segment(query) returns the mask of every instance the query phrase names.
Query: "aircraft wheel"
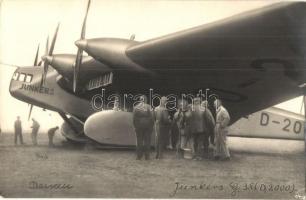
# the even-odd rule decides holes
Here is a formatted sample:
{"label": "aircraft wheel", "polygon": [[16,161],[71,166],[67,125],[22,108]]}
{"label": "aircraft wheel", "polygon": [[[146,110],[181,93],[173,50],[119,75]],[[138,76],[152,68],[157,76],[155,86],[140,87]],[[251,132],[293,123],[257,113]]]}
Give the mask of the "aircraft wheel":
{"label": "aircraft wheel", "polygon": [[86,150],[90,151],[95,149],[95,143],[92,141],[86,141],[88,142],[84,143],[84,150]]}
{"label": "aircraft wheel", "polygon": [[70,138],[66,138],[66,142],[70,145],[76,147],[82,147],[86,144],[84,143],[79,142],[69,139]]}

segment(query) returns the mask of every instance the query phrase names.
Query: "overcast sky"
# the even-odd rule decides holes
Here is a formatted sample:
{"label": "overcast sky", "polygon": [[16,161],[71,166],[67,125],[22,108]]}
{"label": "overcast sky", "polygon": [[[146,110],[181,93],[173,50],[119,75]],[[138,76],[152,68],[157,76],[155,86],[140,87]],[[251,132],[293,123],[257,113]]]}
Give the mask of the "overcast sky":
{"label": "overcast sky", "polygon": [[[142,41],[207,23],[220,19],[248,10],[277,2],[277,1],[182,1],[167,0],[169,1],[138,0],[130,1],[116,0],[112,1],[96,0],[92,0],[92,4],[89,12],[87,25],[86,38],[103,37],[129,38],[131,34],[136,34],[136,40]],[[73,43],[80,37],[81,25],[87,2],[86,0],[1,0],[0,15],[0,62],[13,64],[23,66],[28,66],[33,64],[37,45],[41,43],[41,56],[46,42],[47,35],[52,36],[58,22],[62,22],[55,47],[54,53],[76,53],[77,49]],[[0,70],[0,82],[1,86],[0,95],[0,124],[4,129],[11,128],[16,116],[19,114],[24,122],[24,127],[29,125],[26,121],[29,108],[27,104],[19,101],[11,97],[8,91],[9,83],[12,75],[15,69],[1,65]],[[35,108],[32,115],[41,121],[42,128],[46,128],[62,122],[55,112],[42,112],[41,109]],[[282,104],[281,107],[296,112],[300,112],[302,98],[293,101]]]}

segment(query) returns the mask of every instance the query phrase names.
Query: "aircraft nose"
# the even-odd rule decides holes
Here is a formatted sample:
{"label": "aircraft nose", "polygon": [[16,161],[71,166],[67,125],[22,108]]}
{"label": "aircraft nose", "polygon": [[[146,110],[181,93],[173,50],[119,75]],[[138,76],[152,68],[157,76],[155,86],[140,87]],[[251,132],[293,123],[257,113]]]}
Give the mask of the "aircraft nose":
{"label": "aircraft nose", "polygon": [[76,46],[82,49],[85,49],[87,46],[87,40],[77,40],[75,43]]}
{"label": "aircraft nose", "polygon": [[42,60],[45,62],[48,62],[49,64],[52,63],[53,57],[51,56],[42,56]]}

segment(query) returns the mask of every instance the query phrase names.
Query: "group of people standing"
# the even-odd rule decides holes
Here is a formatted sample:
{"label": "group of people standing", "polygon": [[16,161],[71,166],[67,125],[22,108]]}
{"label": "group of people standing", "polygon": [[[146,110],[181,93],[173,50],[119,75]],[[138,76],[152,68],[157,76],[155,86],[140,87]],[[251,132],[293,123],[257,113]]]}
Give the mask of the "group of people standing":
{"label": "group of people standing", "polygon": [[[172,119],[166,107],[167,101],[167,97],[162,97],[160,101],[160,105],[153,110],[147,102],[147,98],[144,95],[140,97],[140,102],[134,107],[133,114],[133,121],[136,134],[136,159],[139,160],[144,156],[146,160],[150,160],[150,154],[152,133],[155,132],[155,158],[159,159],[163,157],[163,152],[169,142],[176,147],[178,156],[182,157],[184,153],[190,146],[192,153],[192,158],[196,160],[201,160],[203,156],[208,156],[210,143],[214,148],[214,159],[230,160],[230,155],[226,142],[227,132],[227,127],[230,121],[230,116],[227,110],[222,105],[222,101],[218,99],[214,100],[215,118],[209,108],[207,101],[201,101],[198,97],[193,100],[192,104],[188,104],[186,100],[182,100],[178,102],[178,109]],[[178,132],[178,137],[174,137],[174,132]]]}
{"label": "group of people standing", "polygon": [[[14,124],[15,133],[14,138],[14,142],[15,146],[16,146],[18,142],[18,138],[21,145],[24,145],[23,137],[22,132],[22,123],[19,116],[17,116],[17,118]],[[33,118],[32,119],[32,124],[31,128],[32,128],[31,134],[32,144],[35,146],[37,146],[37,137],[40,126],[39,122]],[[53,142],[53,138],[55,134],[55,132],[60,128],[57,126],[53,128],[50,128],[48,131],[49,146],[52,147],[54,146]]]}

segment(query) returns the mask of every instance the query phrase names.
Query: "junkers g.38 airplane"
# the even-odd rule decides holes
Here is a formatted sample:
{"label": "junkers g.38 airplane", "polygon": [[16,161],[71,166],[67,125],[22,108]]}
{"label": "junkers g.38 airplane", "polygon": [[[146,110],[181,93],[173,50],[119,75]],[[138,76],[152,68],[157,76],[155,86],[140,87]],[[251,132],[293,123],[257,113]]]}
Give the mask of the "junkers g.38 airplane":
{"label": "junkers g.38 airplane", "polygon": [[[223,101],[231,116],[232,124],[241,118],[284,101],[305,94],[305,87],[306,77],[305,70],[306,58],[306,2],[283,2],[240,14],[218,21],[150,40],[140,42],[133,39],[103,38],[85,39],[86,20],[90,4],[89,1],[82,28],[80,40],[75,42],[78,50],[76,55],[66,54],[53,54],[58,28],[55,33],[50,48],[46,47],[46,55],[42,57],[42,64],[38,64],[38,52],[33,67],[18,67],[11,80],[10,89],[11,95],[20,100],[33,105],[58,112],[65,121],[62,127],[62,133],[69,140],[81,142],[86,142],[89,138],[102,144],[111,145],[135,145],[135,138],[132,126],[131,112],[106,110],[99,110],[95,109],[97,99],[102,102],[102,96],[109,94],[149,94],[152,89],[160,95],[174,94],[179,96],[183,93],[188,94],[195,94],[201,89],[209,88],[209,93],[218,95]],[[130,111],[131,103],[124,106]],[[87,52],[89,56],[83,56],[83,51]],[[124,101],[120,98],[120,105]]]}

